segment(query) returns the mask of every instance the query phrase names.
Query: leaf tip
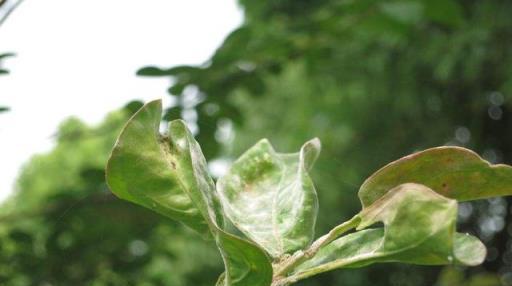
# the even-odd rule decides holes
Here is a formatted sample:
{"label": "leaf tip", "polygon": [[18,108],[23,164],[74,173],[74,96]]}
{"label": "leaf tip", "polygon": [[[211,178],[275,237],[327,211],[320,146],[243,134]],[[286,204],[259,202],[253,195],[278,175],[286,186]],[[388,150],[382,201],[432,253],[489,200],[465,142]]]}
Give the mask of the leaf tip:
{"label": "leaf tip", "polygon": [[477,238],[471,235],[467,234],[457,234],[455,238],[454,245],[454,254],[457,263],[462,265],[473,266],[480,265],[485,259],[487,255],[487,250],[484,244]]}
{"label": "leaf tip", "polygon": [[321,149],[321,142],[319,138],[316,137],[306,142],[302,147],[300,151],[301,161],[303,161],[307,170],[311,170],[312,166],[316,161],[319,156]]}

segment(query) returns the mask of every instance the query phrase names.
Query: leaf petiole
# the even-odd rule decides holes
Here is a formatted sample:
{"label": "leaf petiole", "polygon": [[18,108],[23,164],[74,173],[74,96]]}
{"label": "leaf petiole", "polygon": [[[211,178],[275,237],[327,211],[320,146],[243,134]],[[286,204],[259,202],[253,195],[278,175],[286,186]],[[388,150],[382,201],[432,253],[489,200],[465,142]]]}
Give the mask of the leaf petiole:
{"label": "leaf petiole", "polygon": [[[315,256],[321,248],[327,245],[336,239],[341,235],[346,232],[358,226],[360,219],[359,215],[356,215],[349,220],[337,226],[330,231],[313,242],[309,248],[303,251],[298,251],[291,256],[278,266],[275,272],[274,277],[286,276],[286,274],[302,263]],[[287,285],[285,284],[274,284],[277,285]]]}

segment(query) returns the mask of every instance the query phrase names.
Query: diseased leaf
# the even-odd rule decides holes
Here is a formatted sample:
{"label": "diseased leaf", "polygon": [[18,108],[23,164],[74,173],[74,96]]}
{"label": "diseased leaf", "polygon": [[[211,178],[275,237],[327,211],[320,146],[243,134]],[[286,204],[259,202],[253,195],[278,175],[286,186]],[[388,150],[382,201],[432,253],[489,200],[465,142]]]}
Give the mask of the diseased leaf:
{"label": "diseased leaf", "polygon": [[199,231],[209,230],[221,252],[226,269],[224,281],[225,286],[244,285],[269,286],[272,279],[272,267],[266,254],[256,245],[228,233],[224,229],[224,216],[215,190],[214,183],[207,171],[206,161],[198,144],[182,120],[170,121],[168,136],[161,136],[158,131],[162,110],[160,101],[153,101],[142,107],[128,122],[117,141],[107,167],[107,181],[113,192],[120,197],[157,211],[171,218],[181,221]]}
{"label": "diseased leaf", "polygon": [[174,154],[178,158],[177,171],[182,170],[182,185],[203,215],[208,224],[223,258],[226,269],[225,286],[240,286],[244,285],[266,286],[270,285],[272,278],[272,267],[268,257],[259,247],[245,240],[228,233],[224,229],[224,215],[216,192],[214,183],[208,172],[206,161],[199,145],[182,120],[176,120],[169,123],[169,133],[171,149],[179,150]]}
{"label": "diseased leaf", "polygon": [[276,152],[265,138],[259,142],[240,157],[232,166],[226,175],[218,181],[217,188],[226,214],[234,224],[245,234],[261,246],[274,257],[278,257],[285,253],[289,253],[305,247],[310,244],[314,234],[314,229],[318,207],[317,195],[312,181],[308,174],[309,170],[318,156],[320,149],[320,141],[316,138],[304,144],[299,153],[283,154]]}
{"label": "diseased leaf", "polygon": [[217,243],[221,251],[226,269],[225,282],[224,286],[245,286],[249,285],[260,286],[269,286],[272,281],[273,269],[270,261],[268,257],[261,248],[250,242],[228,233],[218,228],[217,233]]}
{"label": "diseased leaf", "polygon": [[369,206],[394,187],[404,183],[416,183],[424,185],[444,196],[462,201],[472,200],[500,196],[512,195],[512,167],[503,164],[491,165],[473,152],[467,149],[459,147],[437,147],[410,155],[393,162],[380,169],[364,182],[359,191],[359,198],[364,206]]}
{"label": "diseased leaf", "polygon": [[151,209],[159,213],[182,223],[203,234],[208,233],[208,226],[201,213],[181,185],[184,169],[177,169],[178,165],[177,158],[172,154],[178,151],[170,146],[168,138],[160,135],[158,131],[161,118],[161,101],[153,101],[143,106],[129,121],[124,128],[117,141],[107,165],[106,174],[107,182],[112,192],[118,197]]}
{"label": "diseased leaf", "polygon": [[298,267],[295,275],[307,277],[314,274],[340,268],[360,267],[379,262],[397,262],[426,265],[460,264],[465,265],[476,265],[481,263],[485,257],[486,252],[485,247],[478,239],[470,235],[459,234],[455,232],[455,224],[457,213],[457,202],[442,196],[424,186],[416,184],[403,184],[393,189],[369,207],[363,209],[359,214],[360,222],[357,229],[361,230],[378,222],[384,223],[384,228],[364,230],[353,233],[336,240],[322,249],[309,261]]}
{"label": "diseased leaf", "polygon": [[218,286],[224,286],[226,282],[225,281],[225,273],[222,273],[219,277],[215,285]]}

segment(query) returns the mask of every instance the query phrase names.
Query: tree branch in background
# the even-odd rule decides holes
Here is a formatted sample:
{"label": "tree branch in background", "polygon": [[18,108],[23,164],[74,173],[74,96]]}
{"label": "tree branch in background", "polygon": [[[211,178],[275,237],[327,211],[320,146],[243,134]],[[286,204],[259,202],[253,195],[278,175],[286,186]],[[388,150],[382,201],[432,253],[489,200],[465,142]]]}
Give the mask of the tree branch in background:
{"label": "tree branch in background", "polygon": [[0,0],[0,24],[1,26],[4,22],[12,12],[23,0]]}
{"label": "tree branch in background", "polygon": [[[9,73],[9,71],[3,68],[2,65],[2,60],[5,58],[14,56],[14,54],[10,53],[6,53],[4,54],[0,54],[0,75],[4,75]],[[9,111],[9,108],[5,106],[1,106],[0,104],[0,113],[4,112]],[[5,2],[0,2],[1,3],[5,3],[6,0],[0,0]]]}
{"label": "tree branch in background", "polygon": [[[2,25],[7,18],[12,12],[23,0],[0,0],[0,26]],[[7,54],[0,54],[0,75],[3,75],[8,73],[8,71],[2,68],[1,64],[1,60],[6,57],[13,56],[13,54],[5,53]],[[9,110],[9,108],[4,106],[0,106],[0,113],[4,112]]]}

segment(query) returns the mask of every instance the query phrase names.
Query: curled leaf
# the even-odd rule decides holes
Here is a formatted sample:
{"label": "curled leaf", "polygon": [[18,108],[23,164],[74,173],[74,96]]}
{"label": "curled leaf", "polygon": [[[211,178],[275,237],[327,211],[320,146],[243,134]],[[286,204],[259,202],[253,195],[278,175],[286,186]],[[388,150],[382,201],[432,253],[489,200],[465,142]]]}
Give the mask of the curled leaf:
{"label": "curled leaf", "polygon": [[258,246],[224,231],[224,215],[214,187],[214,183],[207,171],[206,161],[198,144],[182,120],[178,120],[170,122],[167,136],[161,136],[158,131],[162,110],[160,101],[153,101],[143,106],[128,122],[117,141],[107,167],[107,181],[112,191],[119,197],[152,209],[171,218],[182,222],[199,231],[208,231],[214,238],[223,258],[226,270],[223,280],[219,282],[226,286],[243,285],[269,286],[272,278],[272,267],[268,257]]}
{"label": "curled leaf", "polygon": [[369,206],[394,187],[404,183],[416,183],[424,185],[444,196],[462,201],[472,200],[500,196],[512,195],[512,167],[501,164],[492,165],[470,150],[459,147],[437,147],[409,155],[387,165],[376,172],[364,182],[359,191],[359,198],[364,206]]}
{"label": "curled leaf", "polygon": [[[338,268],[360,267],[375,263],[386,262],[397,262],[426,265],[460,264],[465,265],[476,265],[481,263],[485,257],[486,252],[485,247],[478,239],[470,235],[459,234],[455,232],[455,223],[457,212],[457,201],[441,196],[423,185],[413,184],[403,184],[391,190],[373,204],[363,209],[359,214],[360,220],[358,231],[336,240],[322,249],[309,261],[298,267],[295,275],[305,277]],[[366,230],[361,230],[378,222],[382,222],[385,227]]]}
{"label": "curled leaf", "polygon": [[208,233],[208,226],[200,211],[196,206],[183,187],[181,178],[186,168],[177,169],[177,157],[172,154],[178,150],[171,146],[167,138],[159,134],[159,127],[161,119],[161,101],[152,101],[136,112],[123,129],[115,145],[108,162],[106,170],[106,179],[111,191],[118,197],[143,206],[182,223],[203,234]]}
{"label": "curled leaf", "polygon": [[241,231],[275,257],[301,249],[310,244],[314,234],[314,229],[318,207],[317,195],[312,181],[308,174],[309,170],[318,156],[320,149],[320,141],[316,138],[304,144],[298,153],[287,154],[277,153],[265,138],[259,142],[240,157],[232,166],[226,175],[217,182],[217,189],[226,214],[229,218]]}
{"label": "curled leaf", "polygon": [[224,286],[226,282],[225,281],[225,272],[223,272],[219,277],[215,285],[218,286]]}

